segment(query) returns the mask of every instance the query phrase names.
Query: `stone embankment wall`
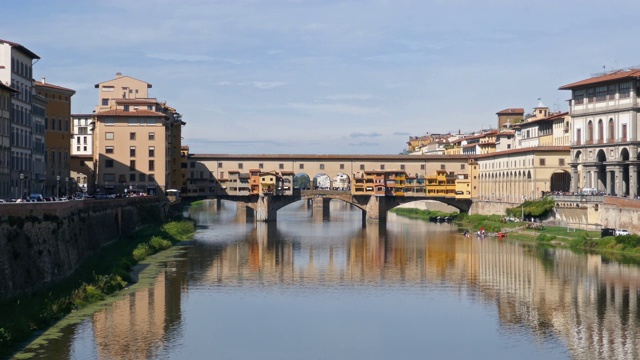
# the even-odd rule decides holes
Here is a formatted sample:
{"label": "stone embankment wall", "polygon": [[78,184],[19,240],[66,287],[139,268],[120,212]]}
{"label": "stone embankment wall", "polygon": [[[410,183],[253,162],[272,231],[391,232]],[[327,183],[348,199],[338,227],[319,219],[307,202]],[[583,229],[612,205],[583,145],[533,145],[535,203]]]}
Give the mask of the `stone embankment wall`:
{"label": "stone embankment wall", "polygon": [[498,201],[474,200],[469,212],[470,215],[476,214],[481,215],[495,215],[493,214],[504,215],[507,209],[513,207],[520,205],[519,203],[504,202]]}
{"label": "stone embankment wall", "polygon": [[163,204],[158,198],[147,197],[104,200],[91,200],[43,203],[0,204],[0,298],[5,298],[34,290],[55,282],[71,274],[86,257],[94,253],[102,246],[131,233],[150,221],[161,221],[164,215]]}

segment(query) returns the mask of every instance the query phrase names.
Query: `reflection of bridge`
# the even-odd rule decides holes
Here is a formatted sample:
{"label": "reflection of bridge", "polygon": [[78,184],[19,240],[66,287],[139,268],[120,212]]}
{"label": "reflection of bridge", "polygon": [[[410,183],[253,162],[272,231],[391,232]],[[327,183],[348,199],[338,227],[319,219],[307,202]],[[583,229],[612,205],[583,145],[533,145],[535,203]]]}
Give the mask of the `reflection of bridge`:
{"label": "reflection of bridge", "polygon": [[328,190],[295,190],[292,195],[217,195],[215,199],[235,201],[238,205],[237,211],[241,213],[251,209],[254,213],[256,221],[276,221],[278,210],[297,201],[306,200],[313,203],[313,211],[322,211],[323,216],[328,217],[330,200],[340,200],[361,209],[363,222],[368,221],[385,221],[387,211],[402,204],[428,199],[441,202],[454,207],[463,212],[468,212],[472,203],[470,199],[458,199],[454,197],[438,196],[425,197],[421,196],[385,196],[359,195],[353,194],[348,191]]}

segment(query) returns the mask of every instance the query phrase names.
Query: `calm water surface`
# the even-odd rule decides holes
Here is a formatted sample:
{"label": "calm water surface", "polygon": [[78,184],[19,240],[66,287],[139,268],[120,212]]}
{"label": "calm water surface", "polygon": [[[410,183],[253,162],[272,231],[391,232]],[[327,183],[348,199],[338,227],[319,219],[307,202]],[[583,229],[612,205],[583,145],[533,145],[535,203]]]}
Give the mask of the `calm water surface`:
{"label": "calm water surface", "polygon": [[330,219],[324,219],[300,202],[280,210],[277,224],[248,223],[236,218],[234,205],[227,203],[221,210],[205,207],[191,213],[199,224],[195,245],[188,247],[181,260],[169,262],[150,289],[137,291],[79,323],[65,327],[61,337],[36,350],[36,359],[474,359],[640,359],[640,267],[636,264],[624,264],[596,255],[576,254],[564,249],[541,249],[513,242],[461,237],[453,225],[431,224],[390,215],[386,226],[370,225],[362,228],[360,211],[332,201]]}

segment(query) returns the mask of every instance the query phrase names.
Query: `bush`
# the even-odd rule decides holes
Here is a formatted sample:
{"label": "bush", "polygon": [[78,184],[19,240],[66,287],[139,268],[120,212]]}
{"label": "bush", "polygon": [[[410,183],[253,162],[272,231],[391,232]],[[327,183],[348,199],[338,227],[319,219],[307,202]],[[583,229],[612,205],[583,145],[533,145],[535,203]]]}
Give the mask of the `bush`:
{"label": "bush", "polygon": [[170,241],[162,238],[158,236],[153,236],[149,242],[149,246],[153,251],[154,253],[163,250],[169,249],[172,245]]}
{"label": "bush", "polygon": [[182,220],[180,221],[173,221],[168,223],[164,225],[162,229],[176,240],[185,240],[189,239],[191,235],[195,232],[195,226],[193,221],[187,220]]}
{"label": "bush", "polygon": [[549,242],[557,238],[556,237],[555,235],[548,235],[541,233],[536,237],[536,241],[539,242]]}
{"label": "bush", "polygon": [[140,243],[133,251],[132,256],[135,261],[138,262],[143,260],[153,253],[152,252],[148,244],[146,243]]}

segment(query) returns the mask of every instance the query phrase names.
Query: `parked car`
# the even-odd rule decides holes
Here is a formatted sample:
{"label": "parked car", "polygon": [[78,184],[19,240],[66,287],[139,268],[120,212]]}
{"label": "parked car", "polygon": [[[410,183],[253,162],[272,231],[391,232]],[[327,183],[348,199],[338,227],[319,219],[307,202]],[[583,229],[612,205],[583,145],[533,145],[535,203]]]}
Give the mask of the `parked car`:
{"label": "parked car", "polygon": [[29,200],[32,202],[43,202],[45,201],[43,196],[44,195],[35,193],[30,195]]}
{"label": "parked car", "polygon": [[619,236],[630,235],[629,231],[625,229],[617,229],[615,233],[616,236]]}

